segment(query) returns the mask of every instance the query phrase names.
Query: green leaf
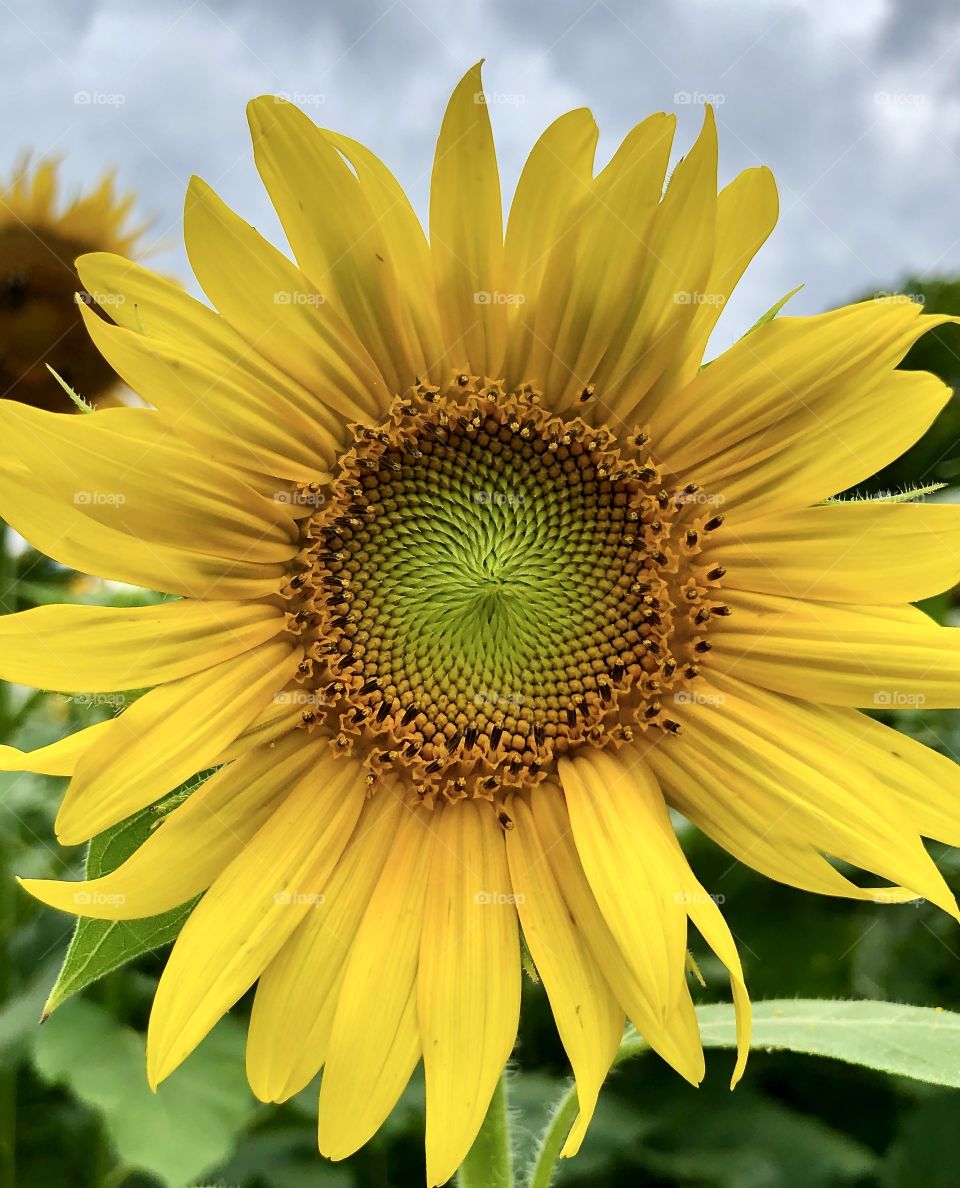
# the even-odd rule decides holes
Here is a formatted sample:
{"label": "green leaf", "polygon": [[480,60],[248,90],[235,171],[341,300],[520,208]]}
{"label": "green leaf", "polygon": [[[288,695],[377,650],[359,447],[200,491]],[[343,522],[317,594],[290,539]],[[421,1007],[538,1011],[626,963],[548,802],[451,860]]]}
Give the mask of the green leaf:
{"label": "green leaf", "polygon": [[804,286],[802,284],[797,286],[786,294],[776,302],[751,326],[743,337],[748,335],[773,320],[792,297],[796,295]]}
{"label": "green leaf", "polygon": [[[960,1014],[936,1008],[910,1006],[886,1002],[786,999],[755,1002],[751,1047],[767,1050],[784,1050],[828,1057],[876,1070],[939,1085],[960,1087]],[[734,1012],[729,1003],[700,1006],[697,1011],[704,1047],[727,1048],[735,1047]]]}
{"label": "green leaf", "polygon": [[[44,1007],[44,1019],[65,1001],[99,979],[144,954],[173,941],[179,933],[197,901],[193,901],[156,916],[133,920],[117,921],[80,918],[58,977]],[[91,840],[85,866],[85,877],[92,880],[117,868],[147,839],[160,820],[184,800],[196,786],[195,782],[188,787],[172,794],[163,801],[137,813]]]}
{"label": "green leaf", "polygon": [[32,1057],[38,1074],[49,1082],[66,1085],[79,1100],[99,1112],[121,1168],[138,1169],[158,1177],[169,1188],[181,1188],[227,1160],[239,1133],[252,1116],[255,1105],[243,1073],[243,1030],[237,1022],[226,1018],[182,1067],[152,1094],[146,1079],[143,1035],[117,1022],[99,1005],[76,999],[39,1028]]}

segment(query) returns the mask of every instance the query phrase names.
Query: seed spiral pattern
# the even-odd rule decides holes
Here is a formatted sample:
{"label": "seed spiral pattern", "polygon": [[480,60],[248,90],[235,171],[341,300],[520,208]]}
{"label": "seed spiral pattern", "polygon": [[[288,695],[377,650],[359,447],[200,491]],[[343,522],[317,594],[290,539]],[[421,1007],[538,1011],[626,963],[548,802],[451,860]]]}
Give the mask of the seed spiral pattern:
{"label": "seed spiral pattern", "polygon": [[305,648],[299,677],[314,696],[303,725],[327,724],[339,752],[359,754],[369,766],[371,782],[396,764],[407,766],[422,797],[488,795],[545,778],[560,756],[583,744],[622,744],[636,728],[680,731],[668,710],[670,698],[698,673],[697,662],[710,645],[702,633],[711,616],[730,612],[714,600],[723,570],[696,564],[703,535],[719,526],[722,516],[688,516],[697,488],[667,491],[642,431],[621,446],[611,431],[548,414],[530,385],[514,393],[459,375],[445,392],[424,385],[394,402],[389,418],[378,426],[351,426],[354,438],[330,487],[302,486],[296,497],[306,506],[298,571],[288,582],[289,624]]}

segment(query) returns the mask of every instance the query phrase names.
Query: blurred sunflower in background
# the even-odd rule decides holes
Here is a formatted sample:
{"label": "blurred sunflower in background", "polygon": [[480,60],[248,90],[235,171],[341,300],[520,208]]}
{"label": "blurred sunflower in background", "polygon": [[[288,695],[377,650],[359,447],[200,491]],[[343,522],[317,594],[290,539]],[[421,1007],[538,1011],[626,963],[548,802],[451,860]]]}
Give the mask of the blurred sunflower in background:
{"label": "blurred sunflower in background", "polygon": [[75,406],[48,370],[48,366],[87,401],[100,400],[117,382],[116,374],[85,333],[77,306],[79,302],[95,303],[79,282],[74,262],[79,255],[98,250],[138,256],[146,226],[130,226],[130,214],[136,195],[118,193],[113,173],[106,173],[96,187],[66,203],[60,198],[59,161],[49,157],[33,163],[24,155],[6,182],[0,182],[0,396],[54,411],[71,411]]}
{"label": "blurred sunflower in background", "polygon": [[[523,931],[575,1073],[581,1113],[565,1149],[577,1151],[628,1017],[655,1051],[694,1084],[705,1067],[688,977],[690,923],[729,970],[738,1017],[740,1076],[749,1040],[750,1012],[735,944],[715,901],[690,870],[673,831],[668,805],[763,874],[809,891],[889,902],[920,896],[958,914],[921,837],[960,844],[954,765],[858,711],[910,691],[931,706],[960,705],[960,638],[907,604],[954,583],[960,570],[960,508],[831,500],[915,442],[950,396],[933,375],[893,370],[920,334],[946,321],[906,301],[868,301],[819,316],[771,319],[702,369],[704,350],[724,302],[777,221],[777,194],[769,170],[747,169],[719,193],[713,113],[664,188],[675,121],[656,114],[632,130],[607,166],[593,174],[597,127],[584,109],[558,119],[531,150],[504,230],[496,159],[478,66],[456,88],[441,128],[432,179],[429,242],[394,176],[365,148],[271,97],[250,104],[255,158],[298,263],[291,263],[196,179],[187,194],[184,234],[193,269],[213,309],[119,255],[96,253],[79,260],[80,281],[112,317],[78,307],[104,359],[150,406],[68,419],[9,403],[0,409],[2,435],[29,473],[29,501],[17,476],[0,474],[0,510],[23,535],[66,565],[177,596],[159,607],[46,606],[0,621],[0,677],[65,692],[152,688],[121,715],[35,753],[2,752],[3,766],[72,776],[56,825],[65,846],[85,842],[201,772],[217,768],[115,873],[84,883],[30,880],[29,892],[65,912],[116,920],[152,916],[202,895],[175,944],[156,994],[148,1036],[149,1079],[163,1081],[256,981],[246,1068],[259,1098],[285,1101],[321,1070],[319,1149],[339,1160],[373,1136],[423,1058],[428,1184],[445,1183],[468,1153],[516,1039]],[[859,886],[831,858],[880,876],[880,886]]]}

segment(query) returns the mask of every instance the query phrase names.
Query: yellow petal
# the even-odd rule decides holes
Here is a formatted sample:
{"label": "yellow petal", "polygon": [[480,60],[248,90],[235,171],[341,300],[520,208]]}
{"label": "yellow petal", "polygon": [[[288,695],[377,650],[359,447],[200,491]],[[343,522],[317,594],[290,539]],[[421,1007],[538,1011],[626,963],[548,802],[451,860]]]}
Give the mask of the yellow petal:
{"label": "yellow petal", "polygon": [[86,840],[162,796],[199,771],[208,768],[294,674],[301,653],[283,642],[265,646],[205,671],[158,688],[143,696],[110,723],[110,728],[80,760],[57,817],[56,828],[61,843],[69,846]]}
{"label": "yellow petal", "polygon": [[[810,840],[808,830],[798,830],[790,811],[771,813],[770,804],[764,800],[758,764],[746,769],[720,764],[718,755],[678,745],[667,747],[650,746],[644,753],[669,803],[734,858],[770,878],[806,891],[861,900],[873,900],[879,888],[860,888],[837,871]],[[676,712],[677,719],[684,720],[682,711]]]}
{"label": "yellow petal", "polygon": [[[213,347],[185,329],[179,337],[153,335],[112,325],[86,305],[80,309],[93,343],[122,380],[161,415],[153,420],[171,429],[201,457],[214,457],[266,498],[275,501],[279,478],[297,482],[312,481],[332,466],[343,434],[343,417],[318,399],[296,400],[296,385],[255,354],[238,334],[234,347],[223,354],[219,340]],[[204,306],[205,316],[224,321]],[[301,410],[298,403],[309,404],[309,414]],[[223,336],[230,329],[223,323]]]}
{"label": "yellow petal", "polygon": [[[148,402],[175,420],[178,433],[197,446],[214,450],[217,457],[247,468],[257,465],[280,476],[302,479],[320,464],[331,464],[343,432],[342,420],[315,390],[310,390],[291,375],[300,356],[285,334],[286,354],[277,366],[266,359],[262,343],[255,350],[225,319],[169,281],[107,252],[82,255],[76,264],[83,283],[125,334],[88,308],[84,316],[90,336],[120,376]],[[261,330],[289,322],[279,304],[271,304],[269,324],[261,318]],[[312,365],[304,370],[313,389],[321,369]],[[247,276],[246,297],[252,308],[258,310]],[[287,292],[275,281],[279,301]],[[308,287],[301,276],[299,283],[304,294]],[[277,252],[286,267],[296,270]]]}
{"label": "yellow petal", "polygon": [[[848,389],[864,377],[875,382],[883,372],[890,370],[919,327],[919,307],[913,303],[867,301],[850,305],[818,315],[806,317],[778,317],[742,338],[700,372],[674,402],[653,412],[657,449],[668,453],[674,466],[681,468],[737,445],[742,440],[762,433],[810,401],[823,402],[828,392],[839,384]],[[699,414],[696,421],[689,420],[695,411]]]}
{"label": "yellow petal", "polygon": [[[729,805],[731,814],[754,818],[754,830],[762,834],[764,818],[771,833],[779,830],[794,841],[877,874],[915,896],[921,895],[956,916],[957,906],[942,877],[924,847],[905,807],[885,791],[862,764],[831,745],[817,725],[795,710],[797,703],[728,677],[712,674],[710,685],[698,680],[698,697],[676,706],[676,715],[686,729],[669,749],[697,770],[702,796],[714,798],[716,809]],[[740,836],[744,861],[751,862],[751,833],[745,828]],[[656,768],[659,758],[651,753],[647,761]],[[891,898],[885,889],[880,898]]]}
{"label": "yellow petal", "polygon": [[860,707],[906,704],[946,707],[960,706],[960,630],[943,627],[915,608],[857,607],[730,590],[725,591],[733,613],[711,630],[711,664],[719,672],[729,672],[748,682],[815,702]]}
{"label": "yellow petal", "polygon": [[[645,266],[656,267],[648,259],[648,230],[657,213],[675,127],[675,118],[658,113],[633,128],[606,167],[591,184],[588,199],[571,207],[560,226],[561,242],[549,258],[535,315],[534,343],[531,349],[531,374],[544,377],[541,382],[556,408],[576,401],[586,385],[593,380],[601,359],[641,314],[638,279]],[[605,402],[608,393],[598,393]]]}
{"label": "yellow petal", "polygon": [[[691,921],[727,970],[730,980],[736,1019],[737,1058],[731,1078],[732,1089],[743,1075],[749,1053],[752,1026],[751,1005],[734,939],[715,901],[690,873],[687,896],[687,910]],[[686,861],[676,842],[677,861],[686,870]]]}
{"label": "yellow petal", "polygon": [[437,297],[446,338],[448,366],[487,376],[499,376],[505,344],[506,315],[503,256],[503,221],[498,166],[481,75],[480,62],[466,73],[451,97],[442,122],[435,155],[430,194],[430,245],[435,269]]}
{"label": "yellow petal", "polygon": [[930,748],[900,731],[885,725],[857,711],[805,705],[802,709],[815,719],[816,727],[831,745],[861,764],[878,780],[895,794],[919,835],[955,846],[960,845],[960,768],[952,758]]}
{"label": "yellow petal", "polygon": [[[183,546],[167,546],[155,540],[141,541],[132,538],[125,529],[112,527],[90,518],[83,509],[88,505],[64,501],[62,492],[53,492],[32,477],[10,472],[0,472],[0,514],[12,527],[44,553],[70,568],[153,590],[200,599],[209,598],[235,599],[258,598],[278,593],[288,570],[284,563],[263,564],[254,558],[228,558]],[[26,482],[30,483],[30,499],[23,497]]]}
{"label": "yellow petal", "polygon": [[665,860],[663,846],[650,846],[647,835],[660,826],[654,806],[660,795],[647,766],[639,763],[629,771],[604,753],[581,753],[572,758],[560,760],[559,771],[577,849],[585,872],[603,915],[622,950],[639,954],[645,969],[651,1003],[662,1021],[675,1011],[683,982],[686,941],[686,913],[682,905],[683,888],[673,862]]}
{"label": "yellow petal", "polygon": [[[562,769],[568,765],[592,769],[593,779],[585,778],[583,784],[601,804],[592,817],[599,820],[608,838],[616,836],[618,827],[628,840],[620,851],[608,846],[608,863],[616,872],[630,851],[642,852],[651,868],[660,870],[656,877],[671,894],[675,907],[688,916],[729,972],[737,1020],[738,1057],[733,1076],[733,1085],[741,1077],[748,1053],[750,1033],[750,1005],[736,948],[729,930],[715,902],[693,875],[676,837],[660,790],[646,762],[598,750],[573,761],[563,761],[561,767],[566,793],[568,773]],[[577,809],[571,808],[571,818],[578,847],[584,832],[589,846],[593,846],[595,825],[589,817],[586,830],[576,822],[585,816],[581,790],[576,791]],[[650,901],[621,899],[618,910],[628,913]],[[592,868],[585,863],[588,877]]]}
{"label": "yellow petal", "polygon": [[316,1075],[326,1059],[334,1016],[352,943],[394,839],[404,807],[392,790],[381,789],[365,806],[349,844],[322,891],[322,897],[260,977],[251,1014],[246,1051],[247,1076],[254,1093],[263,1101],[284,1101],[304,1088]]}
{"label": "yellow petal", "polygon": [[637,277],[629,309],[634,316],[625,318],[593,376],[602,408],[616,416],[634,408],[661,375],[681,357],[685,338],[708,285],[715,247],[717,198],[717,135],[713,110],[706,107],[702,130],[692,150],[677,164],[649,230],[642,273]]}
{"label": "yellow petal", "polygon": [[253,983],[309,911],[343,851],[359,815],[366,789],[359,764],[333,756],[323,738],[313,743],[314,764],[238,856],[217,879],[187,921],[174,946],[156,992],[147,1036],[147,1064],[150,1083],[154,1088],[186,1058],[219,1019]]}
{"label": "yellow petal", "polygon": [[548,127],[533,148],[524,165],[510,209],[505,237],[504,262],[506,292],[523,297],[507,310],[515,315],[508,327],[509,342],[505,373],[507,385],[517,386],[531,376],[530,352],[535,346],[534,324],[540,301],[554,302],[557,295],[542,284],[549,264],[554,257],[573,252],[579,228],[575,215],[588,200],[592,180],[594,156],[599,132],[591,113],[584,108],[565,114]]}
{"label": "yellow petal", "polygon": [[248,651],[278,634],[285,622],[281,611],[262,604],[177,601],[154,606],[123,608],[76,605],[44,606],[0,618],[0,679],[63,692],[99,692],[136,689],[182,678]]}
{"label": "yellow petal", "polygon": [[951,318],[939,315],[920,316],[914,302],[871,301],[810,318],[778,318],[747,335],[698,374],[684,390],[650,410],[650,430],[657,454],[681,480],[693,479],[737,509],[738,522],[814,504],[855,484],[900,454],[924,432],[951,395],[939,379],[924,373],[892,370],[918,337]]}
{"label": "yellow petal", "polygon": [[430,1186],[447,1183],[465,1158],[484,1119],[493,1094],[516,1039],[520,1002],[520,961],[517,915],[507,864],[503,832],[491,802],[469,799],[444,806],[435,815],[435,838],[425,904],[417,984],[418,1018],[423,1049],[426,1090],[426,1131],[427,1181]]}
{"label": "yellow petal", "polygon": [[78,762],[87,749],[96,746],[112,723],[104,721],[84,728],[58,741],[30,751],[22,751],[14,747],[0,746],[0,771],[24,771],[53,776],[67,776],[72,775]]}
{"label": "yellow petal", "polygon": [[204,550],[240,561],[249,558],[266,564],[288,561],[297,552],[297,530],[287,505],[256,493],[229,469],[191,449],[154,409],[122,408],[74,418],[47,412],[6,400],[0,407],[0,430],[7,445],[31,471],[31,483],[59,497],[64,506],[80,506],[89,518],[141,540],[179,548]]}
{"label": "yellow petal", "polygon": [[786,512],[771,518],[761,518],[732,530],[725,525],[709,542],[729,571],[726,584],[739,589],[811,599],[862,604],[902,604],[934,595],[960,582],[960,506],[944,504],[884,504],[865,501],[844,501]]}
{"label": "yellow petal", "polygon": [[623,1033],[624,1014],[574,922],[549,862],[526,798],[515,797],[509,810],[515,826],[505,835],[510,874],[524,937],[549,999],[558,1030],[576,1078],[579,1113],[562,1152],[569,1157],[577,1151],[593,1114],[601,1087],[616,1054]]}
{"label": "yellow petal", "polygon": [[298,263],[317,291],[344,317],[372,356],[391,393],[404,390],[416,379],[416,368],[406,335],[394,262],[389,243],[355,175],[324,134],[296,106],[269,95],[254,100],[247,106],[256,164]]}
{"label": "yellow petal", "polygon": [[267,745],[279,739],[295,727],[303,725],[303,714],[314,705],[315,697],[298,680],[292,679],[278,691],[247,727],[216,757],[213,765],[218,766],[232,761],[256,747]]}
{"label": "yellow petal", "polygon": [[255,352],[294,376],[306,390],[315,393],[315,404],[326,404],[346,418],[383,416],[391,397],[373,360],[356,336],[300,270],[235,213],[201,179],[194,177],[190,182],[184,215],[184,237],[192,269],[207,296]]}
{"label": "yellow petal", "polygon": [[438,384],[449,379],[441,366],[443,348],[429,246],[422,226],[399,182],[378,157],[360,143],[339,133],[324,129],[323,134],[347,160],[355,172],[362,192],[389,245],[403,299],[402,313],[408,322],[408,338],[418,377]]}
{"label": "yellow petal", "polygon": [[641,953],[635,949],[622,949],[610,929],[589,885],[573,840],[571,825],[560,787],[543,784],[535,787],[530,795],[533,818],[543,848],[568,908],[574,926],[589,949],[617,999],[637,1029],[654,1050],[692,1084],[697,1085],[704,1075],[704,1061],[696,1018],[689,992],[683,987],[676,1012],[664,1023],[655,1014],[648,985],[649,971]]}
{"label": "yellow petal", "polygon": [[[881,783],[920,835],[955,846],[960,844],[960,768],[952,758],[924,745],[919,741],[856,710],[839,709],[778,697],[783,712],[814,733],[830,751],[864,767],[870,775]],[[724,676],[722,684],[743,696],[757,696],[741,683]],[[882,900],[888,899],[887,889],[874,889],[882,891]]]}
{"label": "yellow petal", "polygon": [[[648,407],[654,407],[661,399],[668,400],[674,391],[688,383],[696,376],[710,337],[727,302],[746,269],[775,227],[779,211],[777,188],[773,175],[766,167],[746,169],[718,194],[716,206],[715,250],[709,276],[703,294],[693,294],[694,313],[681,341],[677,346],[674,357],[648,395]],[[642,415],[636,407],[626,419],[633,420]]]}
{"label": "yellow petal", "polygon": [[417,965],[433,836],[432,814],[415,809],[402,814],[391,851],[384,862],[374,891],[352,942],[333,1023],[319,1101],[319,1149],[326,1157],[337,1160],[352,1154],[374,1134],[396,1104],[421,1054],[416,1005]]}
{"label": "yellow petal", "polygon": [[292,784],[316,761],[316,749],[303,732],[294,732],[280,743],[253,750],[207,779],[185,802],[164,818],[143,844],[118,869],[89,881],[20,880],[25,890],[49,906],[80,916],[113,920],[132,919],[159,914],[186,902],[207,888],[246,845],[287,794]]}
{"label": "yellow petal", "polygon": [[587,196],[592,178],[592,168],[599,131],[591,112],[585,108],[569,112],[552,123],[538,140],[525,163],[510,208],[505,239],[505,265],[511,285],[531,299],[537,292],[549,258],[557,246],[556,239],[559,229],[567,224],[570,215]]}

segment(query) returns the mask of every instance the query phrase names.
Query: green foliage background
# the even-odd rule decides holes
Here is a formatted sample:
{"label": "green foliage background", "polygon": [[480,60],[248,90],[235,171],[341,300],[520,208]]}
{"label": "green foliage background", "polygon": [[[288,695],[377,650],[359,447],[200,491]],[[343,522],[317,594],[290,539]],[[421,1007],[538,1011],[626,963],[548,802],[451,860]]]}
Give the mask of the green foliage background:
{"label": "green foliage background", "polygon": [[[71,920],[36,904],[17,888],[13,876],[77,876],[84,855],[55,847],[51,825],[64,781],[31,775],[0,774],[0,1188],[171,1188],[208,1183],[260,1188],[399,1188],[423,1184],[421,1085],[415,1081],[376,1140],[345,1164],[329,1165],[315,1153],[316,1085],[279,1108],[255,1103],[244,1082],[243,1045],[248,997],[154,1097],[146,1087],[142,1035],[165,952],[162,948],[112,972],[37,1024],[74,930]],[[733,1095],[728,1088],[731,1053],[711,1051],[705,1085],[694,1091],[651,1055],[626,1063],[612,1075],[579,1158],[561,1166],[557,1182],[567,1188],[833,1188],[954,1188],[960,1181],[960,1094],[808,1056],[754,1051],[745,1079]],[[868,998],[960,1009],[960,929],[928,904],[881,907],[817,898],[770,883],[733,861],[692,829],[685,829],[683,843],[700,880],[718,896],[738,941],[753,998]],[[541,987],[527,981],[512,1093],[519,1144],[528,1150],[569,1074]],[[122,701],[79,699],[6,688],[0,705],[0,741],[31,748],[120,709]],[[960,399],[954,399],[922,442],[858,490],[897,490],[934,482],[960,486]],[[0,579],[0,601],[6,611],[54,601],[142,601],[144,597],[105,587],[29,551],[18,558],[12,587]],[[960,713],[913,711],[886,715],[896,727],[956,757],[960,756]],[[937,372],[954,388],[960,387],[960,327],[931,332],[903,365]],[[899,291],[923,295],[928,309],[960,313],[960,281],[909,277]],[[707,984],[700,1001],[724,1001],[730,993],[724,972],[710,956],[697,952]],[[954,889],[960,889],[960,853],[935,845],[936,857]],[[944,623],[960,622],[953,594],[927,603],[926,610]],[[93,954],[123,945],[122,934],[85,938]]]}

